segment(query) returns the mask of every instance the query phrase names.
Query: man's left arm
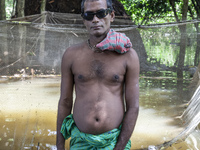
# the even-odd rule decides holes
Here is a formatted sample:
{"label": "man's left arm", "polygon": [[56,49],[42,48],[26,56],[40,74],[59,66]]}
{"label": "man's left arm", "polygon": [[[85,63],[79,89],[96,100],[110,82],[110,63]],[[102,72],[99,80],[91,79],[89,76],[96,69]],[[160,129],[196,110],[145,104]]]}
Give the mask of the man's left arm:
{"label": "man's left arm", "polygon": [[124,149],[132,134],[135,127],[136,121],[138,116],[139,108],[139,69],[140,71],[139,60],[137,54],[135,50],[131,49],[128,53],[127,64],[125,79],[125,95],[126,109],[126,113],[123,120],[122,125],[122,127],[120,135],[119,135],[117,143],[114,149],[115,150],[124,150]]}

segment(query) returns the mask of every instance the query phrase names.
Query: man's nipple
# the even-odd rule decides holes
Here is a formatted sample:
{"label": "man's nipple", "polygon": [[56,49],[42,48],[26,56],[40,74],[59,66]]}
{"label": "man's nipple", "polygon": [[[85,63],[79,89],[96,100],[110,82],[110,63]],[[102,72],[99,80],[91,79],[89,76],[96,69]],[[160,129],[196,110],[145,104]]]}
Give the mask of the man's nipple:
{"label": "man's nipple", "polygon": [[114,75],[113,77],[113,81],[116,82],[118,82],[120,78],[119,75]]}
{"label": "man's nipple", "polygon": [[99,122],[99,119],[98,118],[94,119],[97,121],[95,122]]}
{"label": "man's nipple", "polygon": [[120,76],[116,75],[114,76],[115,80],[118,80],[120,78],[118,77]]}
{"label": "man's nipple", "polygon": [[83,75],[78,75],[78,79],[82,80],[84,78]]}

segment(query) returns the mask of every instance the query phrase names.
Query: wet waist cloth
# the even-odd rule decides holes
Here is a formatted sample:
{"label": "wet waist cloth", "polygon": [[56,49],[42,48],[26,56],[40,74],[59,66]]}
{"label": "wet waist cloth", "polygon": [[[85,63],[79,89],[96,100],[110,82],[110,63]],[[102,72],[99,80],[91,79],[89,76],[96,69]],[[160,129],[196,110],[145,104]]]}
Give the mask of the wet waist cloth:
{"label": "wet waist cloth", "polygon": [[[69,139],[67,138],[71,137],[70,144],[70,150],[113,150],[117,141],[117,139],[120,133],[120,128],[118,129],[114,129],[110,131],[97,135],[87,134],[80,131],[79,130],[76,126],[73,117],[72,113],[71,115],[67,116],[64,120],[60,131],[63,135],[65,139]],[[129,140],[124,150],[130,150],[131,146],[131,141]]]}
{"label": "wet waist cloth", "polygon": [[103,51],[105,50],[116,51],[116,52],[121,54],[125,53],[130,50],[131,46],[132,48],[132,43],[131,43],[129,38],[123,33],[121,33],[117,32],[112,29],[110,29],[110,30],[107,34],[106,38],[102,41],[96,45],[96,47]]}

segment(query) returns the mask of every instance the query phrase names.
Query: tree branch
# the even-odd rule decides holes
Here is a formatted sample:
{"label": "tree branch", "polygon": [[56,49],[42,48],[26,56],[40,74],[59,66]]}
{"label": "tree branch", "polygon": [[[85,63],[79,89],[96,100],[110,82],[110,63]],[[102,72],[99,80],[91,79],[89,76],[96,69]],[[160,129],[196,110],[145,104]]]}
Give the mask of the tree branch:
{"label": "tree branch", "polygon": [[178,19],[177,12],[175,6],[175,1],[173,0],[169,0],[171,7],[172,5],[172,9],[174,13],[174,17],[175,16],[177,22],[180,22],[179,17]]}
{"label": "tree branch", "polygon": [[185,20],[187,20],[188,4],[188,0],[183,0],[183,4],[182,13],[182,18],[183,22]]}

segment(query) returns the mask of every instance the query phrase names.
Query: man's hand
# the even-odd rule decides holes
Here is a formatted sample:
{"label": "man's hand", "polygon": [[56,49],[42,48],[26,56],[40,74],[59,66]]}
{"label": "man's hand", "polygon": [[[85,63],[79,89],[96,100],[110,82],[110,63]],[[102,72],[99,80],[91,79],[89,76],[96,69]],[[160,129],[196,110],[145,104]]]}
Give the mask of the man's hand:
{"label": "man's hand", "polygon": [[57,147],[57,149],[55,150],[65,150],[65,148],[63,147]]}

